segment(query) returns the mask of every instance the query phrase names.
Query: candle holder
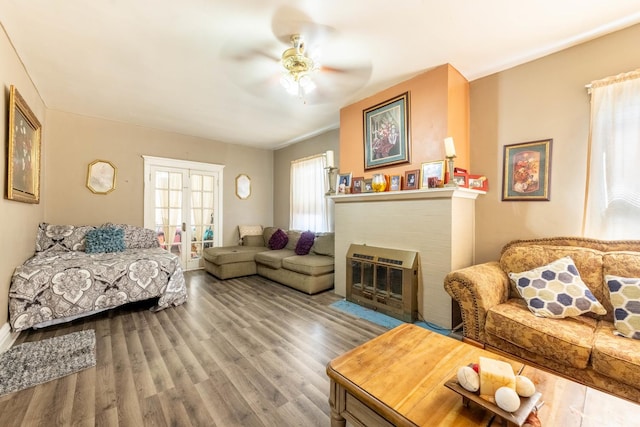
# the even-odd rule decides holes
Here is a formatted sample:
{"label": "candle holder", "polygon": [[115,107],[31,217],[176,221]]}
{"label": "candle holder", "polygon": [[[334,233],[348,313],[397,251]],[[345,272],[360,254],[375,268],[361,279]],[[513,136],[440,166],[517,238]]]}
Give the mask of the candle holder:
{"label": "candle holder", "polygon": [[338,168],[336,167],[325,167],[324,169],[326,170],[328,179],[329,189],[325,194],[327,196],[332,195],[336,193],[335,186],[337,175]]}
{"label": "candle holder", "polygon": [[453,155],[455,156],[448,156],[446,157],[448,162],[448,182],[443,186],[446,187],[453,187],[457,188],[458,186],[454,179],[454,158],[457,156]]}

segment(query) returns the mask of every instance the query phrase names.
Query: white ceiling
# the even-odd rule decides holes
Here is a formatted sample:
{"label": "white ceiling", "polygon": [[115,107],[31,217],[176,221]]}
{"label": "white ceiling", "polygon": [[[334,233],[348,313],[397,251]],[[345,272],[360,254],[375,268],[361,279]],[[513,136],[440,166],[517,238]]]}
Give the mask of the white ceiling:
{"label": "white ceiling", "polygon": [[[155,128],[230,143],[274,149],[338,126],[340,108],[438,65],[450,63],[470,81],[633,24],[640,22],[640,0],[539,0],[526,2],[510,0],[309,0],[305,1],[283,0],[0,0],[0,21],[48,108]],[[307,49],[320,45],[322,65],[331,68],[317,74],[318,91],[305,102],[289,95],[278,84],[281,68],[277,60],[286,47],[288,35],[297,31],[307,38]]]}

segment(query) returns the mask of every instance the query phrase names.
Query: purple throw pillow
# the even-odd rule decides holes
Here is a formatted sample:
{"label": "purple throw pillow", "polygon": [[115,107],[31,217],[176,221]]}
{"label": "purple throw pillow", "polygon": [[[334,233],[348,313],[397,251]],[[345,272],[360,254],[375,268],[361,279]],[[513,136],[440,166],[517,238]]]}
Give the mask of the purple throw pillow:
{"label": "purple throw pillow", "polygon": [[307,255],[313,245],[315,237],[315,232],[307,231],[302,233],[299,239],[295,248],[295,253],[298,255]]}
{"label": "purple throw pillow", "polygon": [[288,237],[286,233],[281,229],[277,229],[273,234],[270,239],[268,243],[268,247],[273,250],[278,250],[284,248],[288,242]]}

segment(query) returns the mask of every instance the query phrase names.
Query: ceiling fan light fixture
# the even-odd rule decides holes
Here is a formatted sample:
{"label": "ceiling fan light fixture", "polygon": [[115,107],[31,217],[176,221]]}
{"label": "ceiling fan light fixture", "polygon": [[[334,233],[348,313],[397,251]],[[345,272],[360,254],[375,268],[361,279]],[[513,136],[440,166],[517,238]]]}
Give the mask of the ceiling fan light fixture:
{"label": "ceiling fan light fixture", "polygon": [[311,77],[311,73],[320,69],[314,62],[314,60],[306,55],[304,49],[304,43],[299,34],[293,34],[290,39],[293,47],[287,49],[283,52],[281,61],[285,71],[285,73],[280,80],[281,85],[286,89],[289,94],[304,97],[305,94],[314,90],[316,86]]}

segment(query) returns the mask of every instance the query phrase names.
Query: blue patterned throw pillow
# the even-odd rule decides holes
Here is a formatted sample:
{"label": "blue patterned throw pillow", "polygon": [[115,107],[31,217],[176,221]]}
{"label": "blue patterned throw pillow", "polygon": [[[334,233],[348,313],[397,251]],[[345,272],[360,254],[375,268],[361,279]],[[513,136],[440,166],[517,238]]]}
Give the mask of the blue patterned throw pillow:
{"label": "blue patterned throw pillow", "polygon": [[514,282],[519,293],[527,303],[529,309],[536,316],[551,318],[560,318],[578,316],[585,313],[590,312],[600,315],[606,314],[606,310],[596,298],[582,280],[572,259],[568,256],[559,259],[547,265],[532,270],[519,273],[509,273],[510,279]]}
{"label": "blue patterned throw pillow", "polygon": [[110,227],[103,227],[87,232],[85,239],[86,253],[99,253],[120,252],[125,250],[124,231],[122,228]]}
{"label": "blue patterned throw pillow", "polygon": [[614,316],[615,334],[621,336],[636,339],[640,339],[640,278],[627,278],[610,275],[606,275],[605,280],[609,289],[610,295],[610,299],[614,309]]}

